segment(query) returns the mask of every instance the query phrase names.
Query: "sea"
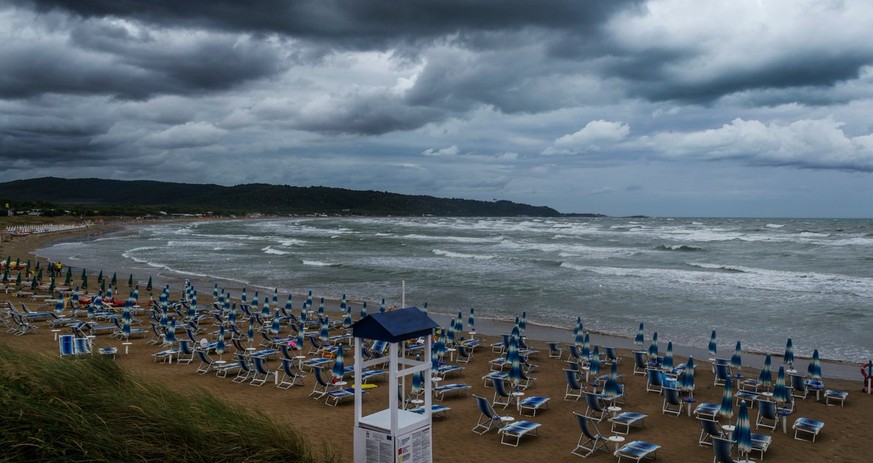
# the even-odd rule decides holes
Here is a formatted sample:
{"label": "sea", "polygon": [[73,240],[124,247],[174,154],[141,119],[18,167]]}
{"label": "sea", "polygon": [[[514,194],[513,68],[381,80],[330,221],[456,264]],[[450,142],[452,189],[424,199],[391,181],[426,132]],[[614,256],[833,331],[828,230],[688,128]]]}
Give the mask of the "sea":
{"label": "sea", "polygon": [[809,357],[816,348],[823,359],[853,363],[873,359],[873,220],[708,218],[607,218],[285,217],[281,218],[139,224],[109,233],[51,244],[37,253],[78,269],[113,271],[125,280],[130,272],[141,285],[151,276],[156,285],[170,284],[173,291],[185,277],[197,281],[199,303],[211,303],[215,284],[236,296],[244,286],[250,299],[258,291],[261,299],[278,291],[280,304],[291,294],[293,307],[299,309],[307,293],[337,301],[345,294],[357,315],[364,301],[371,312],[382,306],[427,306],[430,313],[463,314],[464,323],[472,307],[478,320],[511,320],[524,314],[527,323],[570,330],[580,317],[585,330],[632,339],[643,323],[647,344],[656,331],[660,341],[706,349],[712,330],[716,330],[719,353],[729,357],[739,340],[745,352],[782,354],[789,336],[793,341],[795,355]]}

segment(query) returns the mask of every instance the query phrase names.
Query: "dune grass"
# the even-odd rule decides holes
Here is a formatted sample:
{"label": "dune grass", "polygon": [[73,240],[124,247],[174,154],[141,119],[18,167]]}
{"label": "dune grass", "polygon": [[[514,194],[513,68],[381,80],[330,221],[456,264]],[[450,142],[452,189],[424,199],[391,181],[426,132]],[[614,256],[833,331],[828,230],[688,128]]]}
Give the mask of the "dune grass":
{"label": "dune grass", "polygon": [[339,457],[330,447],[316,451],[289,426],[278,424],[263,414],[221,400],[204,390],[179,392],[167,389],[165,385],[140,378],[124,371],[113,361],[95,357],[76,361],[25,352],[0,344],[0,455],[1,461],[127,461],[244,462],[248,461],[321,462],[339,461]]}

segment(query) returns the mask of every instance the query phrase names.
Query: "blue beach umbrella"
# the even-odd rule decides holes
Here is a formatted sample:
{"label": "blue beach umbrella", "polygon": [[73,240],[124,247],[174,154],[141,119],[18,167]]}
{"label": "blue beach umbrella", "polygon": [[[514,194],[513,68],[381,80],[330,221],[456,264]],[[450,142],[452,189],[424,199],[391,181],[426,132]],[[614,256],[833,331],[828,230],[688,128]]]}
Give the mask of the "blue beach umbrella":
{"label": "blue beach umbrella", "polygon": [[689,356],[686,366],[679,380],[679,388],[689,393],[689,396],[693,396],[693,391],[695,387],[695,369],[693,357]]}
{"label": "blue beach umbrella", "polygon": [[[616,377],[609,376],[606,380],[604,385],[602,394],[605,399],[609,401],[614,400],[622,395],[622,388],[618,381]],[[615,365],[614,361],[612,365]]]}
{"label": "blue beach umbrella", "polygon": [[717,353],[717,348],[716,331],[714,328],[711,333],[711,334],[708,346],[708,350],[711,357],[716,357]]}
{"label": "blue beach umbrella", "polygon": [[780,366],[777,375],[776,381],[774,386],[773,395],[773,399],[777,402],[791,402],[791,397],[789,389],[786,387],[784,379],[785,377],[785,370],[784,366]]}
{"label": "blue beach umbrella", "polygon": [[301,329],[305,327],[306,326],[307,318],[307,312],[304,306],[301,310],[300,321],[301,325]]}
{"label": "blue beach umbrella", "polygon": [[758,381],[768,389],[772,386],[771,358],[771,354],[767,354],[765,358],[763,366],[760,372],[759,371]]}
{"label": "blue beach umbrella", "polygon": [[343,348],[341,344],[337,346],[335,361],[333,365],[332,372],[333,377],[338,381],[341,381],[345,373],[344,358]]}
{"label": "blue beach umbrella", "polygon": [[301,329],[298,332],[296,343],[297,344],[296,348],[299,350],[302,350],[304,345],[305,337],[305,330],[301,325]]}
{"label": "blue beach umbrella", "polygon": [[243,305],[244,303],[244,306],[247,302],[247,291],[246,287],[243,287],[240,299]]}
{"label": "blue beach umbrella", "polygon": [[165,330],[164,337],[164,344],[168,344],[172,347],[175,342],[175,333],[176,323],[175,319],[171,319],[169,325]]}
{"label": "blue beach umbrella", "polygon": [[471,332],[475,332],[475,312],[474,314],[475,309],[471,307],[469,312],[468,319],[468,325]]}
{"label": "blue beach umbrella", "polygon": [[360,312],[360,317],[363,318],[367,316],[367,303],[368,302],[364,301]]}
{"label": "blue beach umbrella", "polygon": [[574,327],[574,342],[577,346],[581,346],[584,342],[584,335],[583,326],[580,318],[578,318],[575,326]]}
{"label": "blue beach umbrella", "polygon": [[320,298],[320,303],[318,308],[317,311],[318,316],[320,317],[324,316],[325,312],[324,303],[324,297]]}
{"label": "blue beach umbrella", "polygon": [[308,292],[307,298],[304,304],[304,307],[308,309],[312,307],[313,301],[312,296],[312,292],[310,289]]}
{"label": "blue beach umbrella", "polygon": [[213,302],[215,302],[218,300],[219,296],[219,290],[218,283],[216,283],[214,284],[213,293]]}
{"label": "blue beach umbrella", "polygon": [[455,322],[455,328],[457,333],[459,334],[463,332],[463,321],[462,312],[458,311],[458,316]]}
{"label": "blue beach umbrella", "polygon": [[136,285],[133,291],[133,297],[136,303],[137,301],[138,303],[139,296],[139,292],[138,285]]}
{"label": "blue beach umbrella", "polygon": [[80,288],[76,287],[73,292],[71,298],[71,305],[73,309],[77,309],[79,302],[79,289]]}
{"label": "blue beach umbrella", "polygon": [[601,367],[599,358],[595,357],[592,357],[589,362],[589,373],[595,377],[596,378],[600,373],[600,367]]}
{"label": "blue beach umbrella", "polygon": [[237,307],[235,303],[233,303],[227,315],[229,323],[235,325],[237,320]]}
{"label": "blue beach umbrella", "polygon": [[822,377],[820,358],[818,349],[814,349],[811,361],[808,366],[808,372],[810,376],[813,380],[821,381]]}
{"label": "blue beach umbrella", "polygon": [[274,291],[272,297],[272,305],[278,307],[278,288],[274,288]]}
{"label": "blue beach umbrella", "polygon": [[386,311],[386,307],[385,300],[386,299],[382,298],[380,308],[379,307],[380,313],[384,313]]}
{"label": "blue beach umbrella", "polygon": [[719,415],[729,418],[733,415],[733,388],[732,381],[725,381],[725,382],[721,404],[719,411]]}
{"label": "blue beach umbrella", "polygon": [[340,310],[344,312],[347,306],[346,294],[344,293],[343,292],[340,304]]}
{"label": "blue beach umbrella", "polygon": [[730,363],[731,368],[736,372],[740,371],[742,367],[741,342],[742,341],[737,341],[734,353],[731,358]]}
{"label": "blue beach umbrella", "polygon": [[653,359],[657,359],[659,356],[659,349],[658,344],[656,338],[653,338],[649,347],[648,352],[649,357]]}
{"label": "blue beach umbrella", "polygon": [[284,308],[286,312],[286,314],[290,314],[293,309],[292,296],[293,295],[289,294],[284,306]]}
{"label": "blue beach umbrella", "polygon": [[732,438],[737,442],[737,447],[741,456],[746,460],[752,449],[752,445],[750,421],[748,407],[745,400],[742,400],[739,407],[737,423],[733,432]]}
{"label": "blue beach umbrella", "polygon": [[196,298],[196,294],[192,296],[192,299],[188,307],[187,314],[188,320],[192,319],[196,317],[196,307],[197,303]]}
{"label": "blue beach umbrella", "polygon": [[265,297],[261,312],[261,315],[266,318],[270,317],[272,311],[270,305],[269,300]]}
{"label": "blue beach umbrella", "polygon": [[167,328],[168,324],[168,307],[166,302],[161,303],[161,316],[159,322],[161,327]]}
{"label": "blue beach umbrella", "polygon": [[347,306],[343,309],[344,311],[343,326],[345,329],[350,329],[352,325],[351,308],[350,306]]}
{"label": "blue beach umbrella", "polygon": [[216,343],[215,350],[219,355],[219,359],[221,360],[225,349],[225,333],[223,325],[219,327],[219,332],[218,339]]}
{"label": "blue beach umbrella", "polygon": [[447,352],[448,345],[447,344],[447,334],[445,329],[441,329],[439,334],[438,340],[435,344],[435,348],[436,348],[438,352],[438,356],[439,355],[441,359]]}
{"label": "blue beach umbrella", "polygon": [[523,373],[521,367],[521,358],[519,354],[518,344],[516,338],[510,337],[508,346],[507,347],[506,359],[510,364],[509,378],[513,385],[515,388],[523,378]]}
{"label": "blue beach umbrella", "polygon": [[428,315],[428,302],[424,302],[423,305],[423,311],[425,315]]}
{"label": "blue beach umbrella", "polygon": [[588,332],[585,332],[584,334],[581,352],[583,357],[587,359],[588,357],[589,359],[591,355],[590,346],[590,337]]}
{"label": "blue beach umbrella", "polygon": [[277,309],[271,322],[271,326],[270,330],[273,335],[278,335],[281,329],[280,320],[279,310]]}
{"label": "blue beach umbrella", "polygon": [[667,345],[667,349],[662,361],[662,368],[672,370],[674,361],[673,354],[673,348],[672,341],[669,341]]}
{"label": "blue beach umbrella", "polygon": [[259,306],[259,292],[255,290],[255,293],[252,299],[250,307],[251,307],[253,311],[257,311],[257,310]]}
{"label": "blue beach umbrella", "polygon": [[634,339],[635,344],[637,344],[641,349],[644,344],[644,323],[640,323],[639,326],[638,331]]}
{"label": "blue beach umbrella", "polygon": [[254,332],[255,318],[250,316],[249,320],[247,332],[247,338],[250,344],[250,346],[252,346],[255,336]]}
{"label": "blue beach umbrella", "polygon": [[325,342],[329,341],[329,321],[327,316],[323,316],[321,320],[322,321],[321,328],[319,334],[319,340]]}
{"label": "blue beach umbrella", "polygon": [[526,330],[526,311],[523,311],[521,317],[519,324],[520,331],[523,335]]}
{"label": "blue beach umbrella", "polygon": [[790,336],[787,340],[784,354],[784,358],[783,362],[788,365],[789,369],[793,369],[794,358],[792,338],[791,340]]}

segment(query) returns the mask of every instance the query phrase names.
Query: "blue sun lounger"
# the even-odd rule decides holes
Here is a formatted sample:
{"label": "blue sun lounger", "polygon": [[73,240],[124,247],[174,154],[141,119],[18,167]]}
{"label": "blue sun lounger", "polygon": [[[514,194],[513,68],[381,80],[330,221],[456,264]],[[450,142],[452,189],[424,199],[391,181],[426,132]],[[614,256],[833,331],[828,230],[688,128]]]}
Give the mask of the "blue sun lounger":
{"label": "blue sun lounger", "polygon": [[531,396],[522,400],[518,405],[519,410],[519,414],[524,414],[525,409],[526,410],[530,411],[532,416],[535,416],[537,411],[541,408],[546,409],[548,408],[549,397],[541,396]]}
{"label": "blue sun lounger", "polygon": [[617,457],[619,463],[623,457],[639,462],[645,458],[655,458],[656,451],[662,447],[659,445],[641,441],[632,441],[618,449],[613,453]]}
{"label": "blue sun lounger", "polygon": [[[431,413],[433,417],[447,417],[447,412],[452,408],[439,404],[431,404]],[[425,408],[424,406],[420,406],[415,408],[409,409],[409,411],[415,413],[420,414],[424,414]]]}
{"label": "blue sun lounger", "polygon": [[[795,431],[795,439],[800,440],[807,440],[814,442],[816,437],[823,427],[825,423],[810,418],[800,417],[795,422],[792,427]],[[805,439],[798,436],[802,432],[813,435],[811,439]]]}
{"label": "blue sun lounger", "polygon": [[501,444],[508,445],[515,447],[519,445],[521,437],[529,433],[533,436],[537,436],[537,430],[542,424],[525,420],[514,422],[499,429],[497,433],[501,435]]}
{"label": "blue sun lounger", "polygon": [[433,388],[433,392],[434,396],[438,397],[441,402],[447,393],[456,392],[459,397],[462,393],[464,396],[468,396],[468,392],[471,388],[470,385],[458,383],[449,384],[438,386]]}
{"label": "blue sun lounger", "polygon": [[[628,435],[631,425],[638,426],[642,426],[643,422],[647,415],[642,413],[626,411],[619,414],[609,419],[612,424],[612,433]],[[616,426],[625,426],[624,432],[616,430]]]}

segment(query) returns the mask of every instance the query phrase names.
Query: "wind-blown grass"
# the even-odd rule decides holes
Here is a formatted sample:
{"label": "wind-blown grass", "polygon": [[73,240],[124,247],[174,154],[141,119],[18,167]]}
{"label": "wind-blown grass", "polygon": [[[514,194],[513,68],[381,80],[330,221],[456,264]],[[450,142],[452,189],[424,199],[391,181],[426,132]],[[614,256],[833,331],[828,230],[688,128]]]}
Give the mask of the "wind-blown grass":
{"label": "wind-blown grass", "polygon": [[330,447],[317,452],[288,425],[280,425],[261,413],[220,400],[205,390],[188,391],[183,394],[167,389],[166,385],[143,379],[122,370],[114,361],[97,358],[74,361],[34,354],[0,346],[0,457],[1,461],[176,461],[195,462],[250,461],[315,462],[338,461],[338,457]]}

